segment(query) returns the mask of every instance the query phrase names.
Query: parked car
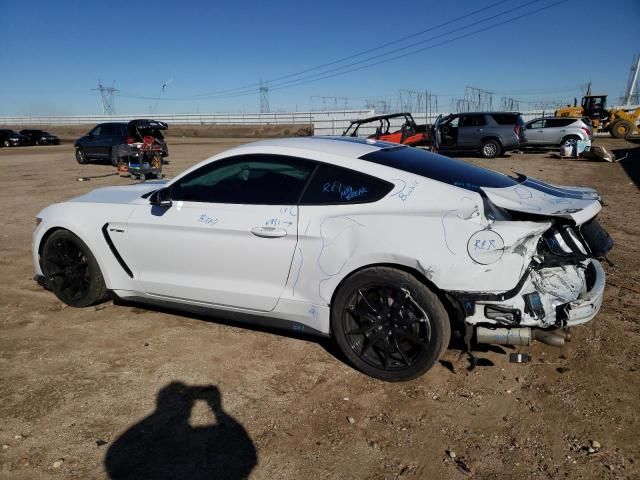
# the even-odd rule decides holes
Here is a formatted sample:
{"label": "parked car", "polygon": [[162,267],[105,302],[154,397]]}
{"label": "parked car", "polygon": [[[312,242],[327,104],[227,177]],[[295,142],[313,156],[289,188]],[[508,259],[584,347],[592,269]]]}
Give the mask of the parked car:
{"label": "parked car", "polygon": [[30,143],[29,139],[23,135],[18,133],[13,130],[7,129],[0,129],[0,145],[5,147],[20,146],[29,145]]}
{"label": "parked car", "polygon": [[[142,120],[134,120],[128,123],[120,122],[105,123],[97,125],[86,135],[76,140],[74,144],[76,148],[76,160],[81,164],[85,164],[93,160],[108,160],[112,165],[117,166],[120,158],[120,154],[121,146],[136,143],[136,138],[129,133],[127,126],[133,122],[139,122]],[[158,139],[162,144],[162,157],[168,156],[168,149],[160,132]]]}
{"label": "parked car", "polygon": [[527,139],[528,146],[560,146],[564,144],[573,146],[579,141],[593,140],[593,130],[588,119],[584,119],[563,117],[551,117],[547,118],[538,118],[526,123]]}
{"label": "parked car", "polygon": [[478,151],[486,158],[494,158],[500,156],[505,152],[520,149],[526,144],[527,139],[525,135],[525,124],[520,114],[511,112],[470,112],[451,114],[445,117],[439,117],[434,124],[432,135],[434,146],[437,151]]}
{"label": "parked car", "polygon": [[56,136],[45,131],[36,129],[25,129],[20,131],[20,135],[21,134],[28,138],[32,145],[48,145],[46,144],[59,145],[61,140]]}
{"label": "parked car", "polygon": [[446,350],[452,328],[465,331],[469,349],[473,334],[482,343],[525,345],[536,339],[553,345],[563,344],[567,328],[588,322],[598,313],[603,297],[606,276],[599,260],[612,248],[612,240],[595,219],[602,207],[597,192],[589,188],[553,186],[523,175],[512,177],[419,149],[386,142],[340,137],[266,140],[233,148],[195,165],[171,180],[97,189],[78,198],[51,205],[38,214],[32,243],[36,279],[69,306],[84,307],[103,301],[108,293],[127,300],[201,312],[216,312],[227,317],[332,337],[353,365],[372,376],[392,382],[414,378],[428,370]]}

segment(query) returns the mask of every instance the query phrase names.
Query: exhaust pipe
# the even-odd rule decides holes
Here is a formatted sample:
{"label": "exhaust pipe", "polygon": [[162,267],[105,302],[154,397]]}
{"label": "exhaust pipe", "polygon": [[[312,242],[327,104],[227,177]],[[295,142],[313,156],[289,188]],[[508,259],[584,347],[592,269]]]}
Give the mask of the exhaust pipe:
{"label": "exhaust pipe", "polygon": [[565,342],[565,337],[557,333],[557,331],[533,330],[532,335],[534,339],[551,346],[562,347]]}
{"label": "exhaust pipe", "polygon": [[510,328],[498,328],[492,329],[485,327],[476,327],[476,339],[478,343],[489,344],[522,346],[531,345],[532,341],[536,340],[549,345],[559,347],[563,346],[569,336],[568,332],[565,333],[561,330],[553,330],[549,331],[537,329],[532,329],[528,327]]}

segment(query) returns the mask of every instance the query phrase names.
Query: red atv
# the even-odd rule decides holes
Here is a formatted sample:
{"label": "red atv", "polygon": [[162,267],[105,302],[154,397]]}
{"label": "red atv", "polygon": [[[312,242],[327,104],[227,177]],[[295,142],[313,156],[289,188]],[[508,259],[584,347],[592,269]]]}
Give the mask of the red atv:
{"label": "red atv", "polygon": [[[391,114],[381,115],[352,121],[348,128],[343,132],[343,136],[357,137],[361,134],[368,135],[367,138],[412,146],[427,146],[431,144],[429,132],[426,125],[417,125],[414,120],[411,114],[406,112]],[[399,125],[399,121],[393,122],[391,121],[397,118],[402,120],[399,129],[392,128],[392,123]],[[375,133],[369,132],[375,127]]]}

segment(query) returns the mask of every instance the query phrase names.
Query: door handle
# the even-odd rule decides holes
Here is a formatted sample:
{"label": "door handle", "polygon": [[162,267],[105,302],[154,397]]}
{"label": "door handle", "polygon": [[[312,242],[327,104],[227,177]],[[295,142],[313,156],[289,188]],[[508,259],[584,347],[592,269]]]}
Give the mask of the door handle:
{"label": "door handle", "polygon": [[259,226],[261,227],[254,227],[251,229],[251,233],[256,236],[266,238],[274,238],[283,237],[287,235],[287,231],[282,228]]}
{"label": "door handle", "polygon": [[479,128],[477,129],[476,130],[476,131],[481,132],[484,130],[480,128]]}

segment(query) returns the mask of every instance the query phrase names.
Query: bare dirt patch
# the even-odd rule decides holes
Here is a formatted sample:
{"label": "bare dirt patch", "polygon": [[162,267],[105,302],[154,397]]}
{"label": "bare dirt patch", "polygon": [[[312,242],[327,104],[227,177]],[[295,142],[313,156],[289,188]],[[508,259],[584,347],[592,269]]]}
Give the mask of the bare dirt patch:
{"label": "bare dirt patch", "polygon": [[[618,164],[552,159],[548,153],[516,154],[494,160],[471,158],[471,162],[506,172],[519,171],[557,184],[594,186],[602,193],[606,205],[599,218],[615,241],[603,310],[591,324],[575,330],[574,340],[561,350],[541,345],[519,349],[532,355],[530,364],[508,364],[509,348],[494,348],[478,354],[490,365],[469,372],[455,345],[429,374],[412,382],[390,385],[369,378],[346,366],[330,342],[186,315],[109,303],[86,309],[67,308],[32,281],[31,234],[37,212],[52,202],[65,200],[100,186],[130,183],[115,176],[77,182],[75,178],[112,173],[110,165],[77,165],[70,145],[0,149],[0,243],[2,250],[0,292],[0,478],[127,478],[228,478],[340,478],[475,479],[639,478],[640,334],[640,193],[638,189],[638,144],[598,139],[614,149],[629,151],[630,157]],[[201,160],[246,139],[170,139],[171,161],[164,171],[171,176]]]}

